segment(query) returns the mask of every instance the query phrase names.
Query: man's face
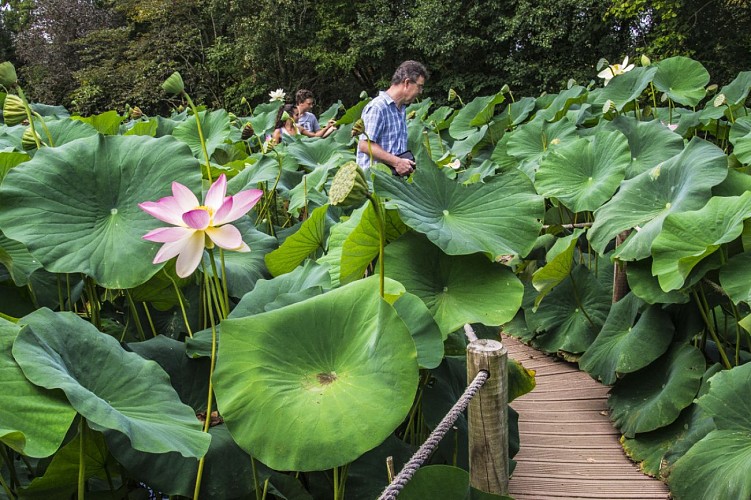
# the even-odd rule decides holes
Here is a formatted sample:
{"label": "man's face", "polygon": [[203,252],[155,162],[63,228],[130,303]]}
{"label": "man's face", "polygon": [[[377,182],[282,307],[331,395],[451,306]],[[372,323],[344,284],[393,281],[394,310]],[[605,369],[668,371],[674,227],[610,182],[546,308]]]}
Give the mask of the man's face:
{"label": "man's face", "polygon": [[409,79],[406,80],[407,92],[407,96],[406,103],[410,103],[414,101],[422,92],[424,87],[425,81],[425,77],[419,76],[416,81]]}
{"label": "man's face", "polygon": [[306,112],[310,111],[313,107],[315,102],[312,98],[308,98],[303,102],[299,104],[298,105],[298,109],[300,114],[306,113]]}

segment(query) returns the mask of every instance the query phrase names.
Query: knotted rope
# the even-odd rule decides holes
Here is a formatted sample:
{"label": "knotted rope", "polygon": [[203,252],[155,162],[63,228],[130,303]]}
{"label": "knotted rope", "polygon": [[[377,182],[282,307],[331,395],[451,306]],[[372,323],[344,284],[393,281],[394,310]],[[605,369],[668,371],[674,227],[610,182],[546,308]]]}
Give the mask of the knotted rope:
{"label": "knotted rope", "polygon": [[409,461],[381,494],[378,500],[394,500],[404,487],[412,478],[415,473],[430,456],[448,431],[468,405],[471,400],[487,380],[489,375],[488,371],[480,370],[475,378],[468,386],[463,394]]}

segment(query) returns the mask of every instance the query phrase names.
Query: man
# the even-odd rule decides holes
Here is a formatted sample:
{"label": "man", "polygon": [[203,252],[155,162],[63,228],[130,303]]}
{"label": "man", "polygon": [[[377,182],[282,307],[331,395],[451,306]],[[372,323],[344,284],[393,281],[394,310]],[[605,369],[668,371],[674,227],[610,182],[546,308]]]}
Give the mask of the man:
{"label": "man", "polygon": [[299,114],[297,124],[302,134],[309,137],[326,137],[337,128],[334,126],[335,120],[330,120],[324,128],[321,128],[315,115],[310,111],[315,104],[315,100],[311,91],[306,89],[301,89],[296,92],[296,103]]}
{"label": "man", "polygon": [[384,163],[392,168],[398,176],[407,176],[414,171],[415,162],[408,155],[398,156],[407,152],[406,106],[413,102],[422,92],[428,73],[424,65],[416,61],[408,60],[399,65],[392,77],[390,87],[385,91],[380,91],[378,96],[365,106],[362,115],[364,126],[364,133],[360,135],[358,146],[357,162],[364,170],[371,166],[370,158],[372,153],[373,161]]}

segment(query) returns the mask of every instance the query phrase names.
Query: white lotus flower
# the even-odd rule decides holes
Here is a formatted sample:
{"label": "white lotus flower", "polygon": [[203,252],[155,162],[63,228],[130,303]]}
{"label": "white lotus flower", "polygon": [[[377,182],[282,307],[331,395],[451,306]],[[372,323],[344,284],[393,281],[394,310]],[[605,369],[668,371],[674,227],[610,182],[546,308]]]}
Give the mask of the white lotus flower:
{"label": "white lotus flower", "polygon": [[270,98],[270,102],[277,101],[284,101],[286,96],[286,94],[282,88],[279,88],[269,93]]}
{"label": "white lotus flower", "polygon": [[626,73],[634,68],[634,64],[628,64],[629,57],[627,55],[621,64],[616,64],[610,65],[606,68],[598,73],[597,77],[605,79],[604,84],[606,86],[614,76]]}

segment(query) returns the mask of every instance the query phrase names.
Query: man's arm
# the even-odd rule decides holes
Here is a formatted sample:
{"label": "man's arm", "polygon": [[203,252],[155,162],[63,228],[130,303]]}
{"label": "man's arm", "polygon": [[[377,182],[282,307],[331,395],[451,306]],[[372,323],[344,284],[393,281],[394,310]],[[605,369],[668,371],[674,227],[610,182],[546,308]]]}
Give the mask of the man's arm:
{"label": "man's arm", "polygon": [[359,140],[358,147],[360,151],[366,154],[372,154],[374,160],[384,163],[394,168],[399,176],[407,175],[414,171],[414,162],[411,160],[397,156],[386,151],[377,143],[365,140]]}

